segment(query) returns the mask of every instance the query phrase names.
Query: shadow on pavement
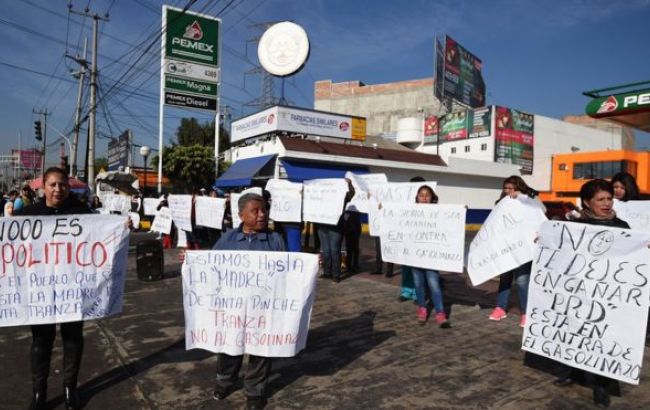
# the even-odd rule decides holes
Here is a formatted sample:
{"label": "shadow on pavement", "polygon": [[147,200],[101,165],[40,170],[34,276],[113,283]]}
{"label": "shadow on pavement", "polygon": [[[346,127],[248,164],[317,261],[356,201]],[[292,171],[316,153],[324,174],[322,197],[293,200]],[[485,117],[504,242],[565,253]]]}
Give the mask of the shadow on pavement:
{"label": "shadow on pavement", "polygon": [[276,361],[273,368],[276,378],[272,377],[269,387],[270,396],[292,383],[303,376],[331,376],[366,353],[395,335],[395,331],[378,331],[374,330],[375,311],[367,311],[354,318],[334,321],[315,329],[310,330],[305,351],[295,357]]}

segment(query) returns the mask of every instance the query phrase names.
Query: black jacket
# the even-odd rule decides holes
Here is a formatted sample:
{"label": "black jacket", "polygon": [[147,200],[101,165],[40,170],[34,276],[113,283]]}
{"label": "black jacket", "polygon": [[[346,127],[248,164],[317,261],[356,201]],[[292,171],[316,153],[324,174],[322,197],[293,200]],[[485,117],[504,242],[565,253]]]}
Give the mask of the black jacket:
{"label": "black jacket", "polygon": [[46,206],[44,200],[36,204],[30,205],[14,212],[13,216],[25,216],[48,215],[59,215],[82,214],[88,214],[92,213],[91,209],[88,206],[72,196],[69,196],[59,208],[54,208]]}
{"label": "black jacket", "polygon": [[631,229],[628,223],[622,220],[617,217],[613,219],[608,220],[602,219],[584,218],[576,219],[575,222],[583,223],[588,224],[605,226],[618,228]]}

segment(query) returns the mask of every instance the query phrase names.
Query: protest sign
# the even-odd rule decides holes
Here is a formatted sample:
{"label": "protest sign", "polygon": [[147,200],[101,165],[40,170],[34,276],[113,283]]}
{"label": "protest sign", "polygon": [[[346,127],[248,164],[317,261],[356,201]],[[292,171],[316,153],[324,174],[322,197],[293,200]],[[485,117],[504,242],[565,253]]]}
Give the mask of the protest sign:
{"label": "protest sign", "polygon": [[172,219],[176,226],[185,231],[192,231],[191,215],[192,209],[192,195],[168,195],[168,202],[172,215]]}
{"label": "protest sign", "polygon": [[45,324],[96,319],[119,313],[122,307],[122,298],[127,266],[128,248],[128,230],[125,216],[92,214],[88,215],[67,215],[0,218],[0,241],[2,260],[0,267],[0,326]]}
{"label": "protest sign", "polygon": [[639,384],[645,342],[648,310],[650,268],[648,264],[650,233],[595,225],[555,221],[547,221],[542,224],[528,290],[527,319],[522,341],[522,349],[586,371],[633,384]]}
{"label": "protest sign", "polygon": [[383,261],[409,266],[453,272],[463,272],[465,221],[466,208],[460,205],[412,204],[383,204],[380,211],[382,223],[380,236],[382,257]]}
{"label": "protest sign", "polygon": [[386,174],[381,173],[373,174],[354,174],[348,171],[344,177],[350,180],[355,190],[355,194],[346,207],[346,210],[364,213],[368,213],[369,203],[368,204],[369,187],[370,185],[387,183],[387,179]]}
{"label": "protest sign", "polygon": [[144,215],[153,216],[157,213],[156,212],[158,206],[160,202],[160,198],[144,198],[143,204],[144,208]]}
{"label": "protest sign", "polygon": [[129,212],[128,215],[132,222],[133,229],[139,229],[140,223],[140,215],[136,212]]}
{"label": "protest sign", "polygon": [[614,200],[613,208],[620,219],[628,223],[632,229],[646,231],[646,232],[650,231],[650,201],[640,201],[642,200],[622,202],[618,200]]}
{"label": "protest sign", "polygon": [[261,196],[263,195],[263,191],[262,188],[258,187],[252,187],[241,191],[239,195],[242,195],[251,193],[256,194]]}
{"label": "protest sign", "polygon": [[424,185],[429,186],[435,193],[437,183],[434,181],[421,182],[389,183],[369,185],[369,193],[370,201],[368,206],[369,232],[370,236],[379,236],[381,228],[380,212],[377,212],[379,208],[379,204],[394,203],[414,204],[416,199],[417,191]]}
{"label": "protest sign", "polygon": [[238,203],[240,196],[240,194],[232,193],[230,195],[230,208],[232,221],[232,225],[233,229],[237,229],[241,223],[241,219],[239,217]]}
{"label": "protest sign", "polygon": [[171,231],[172,223],[172,219],[171,210],[167,207],[163,207],[157,211],[150,229],[152,231],[154,231],[169,235]]}
{"label": "protest sign", "polygon": [[195,207],[196,225],[208,227],[221,230],[223,227],[223,221],[225,210],[226,200],[222,198],[202,197],[196,197]]}
{"label": "protest sign", "polygon": [[198,348],[230,355],[251,354],[268,357],[292,357],[305,347],[315,292],[315,285],[318,268],[318,256],[304,253],[239,251],[188,251],[182,268],[183,296],[185,315],[186,349]]}
{"label": "protest sign", "polygon": [[270,218],[275,221],[286,222],[301,222],[302,214],[302,183],[296,183],[285,180],[274,179],[270,179],[267,184],[265,189],[271,193],[271,203]]}
{"label": "protest sign", "polygon": [[102,208],[110,212],[118,212],[122,215],[126,216],[131,210],[131,198],[130,196],[115,194],[104,194],[102,198]]}
{"label": "protest sign", "polygon": [[505,197],[499,202],[491,212],[470,244],[467,262],[467,270],[473,285],[476,286],[486,281],[532,260],[536,249],[534,241],[542,223],[547,220],[540,202],[520,194],[516,199]]}
{"label": "protest sign", "polygon": [[306,221],[331,225],[336,225],[343,212],[343,207],[348,189],[348,185],[345,179],[316,179],[304,181],[303,204],[303,220]]}
{"label": "protest sign", "polygon": [[177,238],[176,243],[176,247],[179,248],[186,248],[188,247],[186,231],[183,230],[176,226],[176,236]]}

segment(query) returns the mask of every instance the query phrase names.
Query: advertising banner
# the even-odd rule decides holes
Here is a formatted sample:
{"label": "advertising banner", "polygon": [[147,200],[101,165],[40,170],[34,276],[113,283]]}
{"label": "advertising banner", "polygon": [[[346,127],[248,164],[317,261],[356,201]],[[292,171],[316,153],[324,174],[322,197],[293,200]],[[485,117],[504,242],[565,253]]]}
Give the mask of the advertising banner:
{"label": "advertising banner", "polygon": [[467,270],[472,283],[475,286],[526,263],[531,261],[536,249],[534,241],[538,234],[541,224],[547,220],[541,203],[524,195],[520,195],[515,199],[508,197],[503,197],[491,212],[470,244],[467,263]]}
{"label": "advertising banner", "polygon": [[2,248],[2,262],[0,272],[0,326],[34,325],[98,319],[119,313],[122,308],[122,299],[127,266],[129,230],[126,226],[126,216],[95,215],[67,215],[0,218],[0,244]]}
{"label": "advertising banner", "polygon": [[439,120],[437,116],[429,116],[424,119],[424,135],[423,144],[429,144],[436,143],[438,138],[439,128]]}
{"label": "advertising banner", "polygon": [[235,142],[273,131],[284,131],[309,135],[315,135],[346,139],[364,140],[366,132],[366,122],[365,118],[347,116],[302,109],[291,107],[276,106],[233,122],[231,126],[231,142]]}
{"label": "advertising banner", "polygon": [[380,238],[382,259],[387,262],[392,262],[396,264],[453,272],[463,272],[465,225],[466,207],[461,205],[413,204],[383,204],[380,210],[382,220]]}
{"label": "advertising banner", "polygon": [[444,79],[444,59],[445,57],[444,48],[440,41],[439,42],[436,38],[435,43],[435,76],[434,93],[436,98],[441,101],[443,101],[445,84]]}
{"label": "advertising banner", "polygon": [[210,66],[171,59],[165,59],[164,64],[165,75],[166,74],[207,82],[216,83],[219,79],[219,68],[212,66]]}
{"label": "advertising banner", "polygon": [[452,98],[462,103],[471,107],[480,107],[485,105],[485,86],[482,75],[482,61],[472,54],[450,37],[446,35],[446,41],[444,67],[444,96]]}
{"label": "advertising banner", "polygon": [[534,115],[508,108],[496,106],[495,109],[496,113],[495,146],[495,162],[510,164],[520,165],[522,174],[532,174],[533,168],[534,140]]}
{"label": "advertising banner", "polygon": [[212,352],[233,355],[250,354],[267,357],[293,357],[305,347],[315,293],[316,279],[319,267],[318,255],[290,252],[220,251],[187,251],[182,268],[183,295],[186,349],[201,348]]}
{"label": "advertising banner", "polygon": [[491,135],[491,121],[492,117],[491,112],[491,107],[482,107],[484,108],[474,109],[469,111],[470,118],[469,119],[469,129],[468,136],[469,138],[484,137]]}
{"label": "advertising banner", "polygon": [[120,136],[111,139],[108,144],[108,171],[117,171],[119,167],[125,167],[129,165],[129,159],[131,143],[130,138],[130,131],[128,130],[123,132]]}
{"label": "advertising banner", "polygon": [[639,384],[644,353],[650,289],[647,282],[650,275],[648,260],[650,234],[646,232],[570,222],[548,221],[541,226],[537,250],[532,268],[528,294],[527,318],[522,340],[522,349],[579,369],[632,384]]}
{"label": "advertising banner", "polygon": [[443,141],[452,141],[462,139],[466,139],[468,136],[468,118],[467,111],[459,111],[442,116],[439,121],[439,138]]}
{"label": "advertising banner", "polygon": [[41,160],[42,156],[40,151],[36,149],[30,150],[12,150],[11,155],[18,157],[18,163],[12,165],[31,170],[40,170],[41,166]]}

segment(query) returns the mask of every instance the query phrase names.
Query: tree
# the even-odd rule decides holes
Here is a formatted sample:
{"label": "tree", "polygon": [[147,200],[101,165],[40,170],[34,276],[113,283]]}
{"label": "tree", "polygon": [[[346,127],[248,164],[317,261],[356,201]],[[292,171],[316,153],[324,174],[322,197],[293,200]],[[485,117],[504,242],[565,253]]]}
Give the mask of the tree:
{"label": "tree", "polygon": [[[163,173],[173,181],[175,186],[182,186],[186,192],[205,187],[211,186],[214,182],[215,177],[214,168],[214,152],[212,147],[199,145],[187,146],[174,145],[163,149]],[[157,167],[157,157],[151,160]]]}
{"label": "tree", "polygon": [[[214,141],[215,121],[206,122],[201,125],[196,118],[192,117],[193,118],[182,118],[179,126],[176,132],[177,144],[183,146],[201,145],[204,146],[214,146]],[[230,136],[228,131],[220,124],[220,130],[219,151],[222,152],[228,149],[230,145]]]}

